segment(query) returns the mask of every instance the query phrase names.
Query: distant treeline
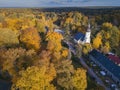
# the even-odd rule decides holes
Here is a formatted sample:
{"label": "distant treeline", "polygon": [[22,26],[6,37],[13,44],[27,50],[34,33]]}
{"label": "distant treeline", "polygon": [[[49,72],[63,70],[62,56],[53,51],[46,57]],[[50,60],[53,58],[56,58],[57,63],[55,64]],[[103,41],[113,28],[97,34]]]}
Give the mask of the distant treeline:
{"label": "distant treeline", "polygon": [[100,25],[104,22],[109,22],[113,24],[118,26],[119,24],[120,26],[120,7],[56,7],[52,8],[34,8],[34,10],[36,10],[46,12],[54,12],[58,13],[67,12],[77,11],[82,13],[87,16],[94,18],[98,25],[99,24]]}

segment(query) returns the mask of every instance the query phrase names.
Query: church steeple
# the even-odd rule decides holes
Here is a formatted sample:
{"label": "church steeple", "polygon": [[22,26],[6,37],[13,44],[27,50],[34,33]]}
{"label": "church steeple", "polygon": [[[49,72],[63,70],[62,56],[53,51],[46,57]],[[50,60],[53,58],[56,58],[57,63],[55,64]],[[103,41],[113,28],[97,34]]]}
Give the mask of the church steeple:
{"label": "church steeple", "polygon": [[91,32],[91,28],[90,30],[91,27],[89,22],[88,25],[87,32]]}
{"label": "church steeple", "polygon": [[88,23],[88,27],[86,32],[85,37],[84,43],[90,43],[91,39],[90,38],[91,32],[90,23]]}

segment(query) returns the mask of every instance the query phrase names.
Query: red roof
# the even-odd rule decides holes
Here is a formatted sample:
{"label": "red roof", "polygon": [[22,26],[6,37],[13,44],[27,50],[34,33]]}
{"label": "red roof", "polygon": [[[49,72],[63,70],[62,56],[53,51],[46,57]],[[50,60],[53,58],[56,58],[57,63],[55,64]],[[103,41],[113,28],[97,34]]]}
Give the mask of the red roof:
{"label": "red roof", "polygon": [[108,57],[110,59],[117,64],[120,64],[120,58],[119,57],[115,55],[109,54]]}

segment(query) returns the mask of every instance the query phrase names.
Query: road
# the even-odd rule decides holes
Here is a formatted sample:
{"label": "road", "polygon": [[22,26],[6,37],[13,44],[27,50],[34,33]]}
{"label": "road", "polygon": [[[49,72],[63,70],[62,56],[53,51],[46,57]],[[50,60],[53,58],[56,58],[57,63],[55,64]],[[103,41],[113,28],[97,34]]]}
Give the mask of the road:
{"label": "road", "polygon": [[[89,75],[94,77],[97,83],[98,84],[104,87],[105,89],[106,90],[111,90],[105,86],[103,82],[95,73],[85,62],[86,61],[82,58],[84,57],[82,57],[79,59],[81,64],[82,64],[84,68],[86,68]],[[70,51],[74,53],[75,56],[76,52],[75,50],[69,42],[66,42],[66,43],[69,47]]]}
{"label": "road", "polygon": [[75,55],[76,54],[75,50],[70,42],[64,41],[68,46],[70,51]]}
{"label": "road", "polygon": [[111,90],[105,86],[103,82],[93,71],[85,62],[83,58],[82,57],[79,59],[81,64],[82,64],[84,68],[86,68],[89,75],[94,77],[98,84],[104,87],[105,89],[106,90]]}

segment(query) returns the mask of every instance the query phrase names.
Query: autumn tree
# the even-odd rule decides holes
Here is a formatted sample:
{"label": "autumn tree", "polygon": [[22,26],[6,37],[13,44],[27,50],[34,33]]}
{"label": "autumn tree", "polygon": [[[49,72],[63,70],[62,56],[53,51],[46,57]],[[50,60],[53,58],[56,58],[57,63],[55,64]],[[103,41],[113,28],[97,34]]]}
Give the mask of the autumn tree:
{"label": "autumn tree", "polygon": [[14,79],[15,75],[16,77],[17,71],[14,64],[15,64],[17,58],[19,58],[19,57],[24,55],[25,51],[26,50],[21,48],[18,48],[14,49],[4,50],[1,54],[1,58],[0,59],[2,60],[0,60],[2,63],[1,62],[2,68],[3,73],[4,71],[8,71],[9,75],[13,77]]}
{"label": "autumn tree", "polygon": [[73,84],[74,90],[86,90],[87,86],[87,79],[86,74],[86,70],[85,70],[81,68],[77,68],[79,69],[75,70],[74,75],[72,77]]}
{"label": "autumn tree", "polygon": [[36,27],[39,33],[40,32],[45,32],[46,31],[45,28],[45,23],[41,20],[37,21],[39,20],[36,20]]}
{"label": "autumn tree", "polygon": [[101,51],[105,54],[109,53],[110,49],[110,45],[109,42],[106,42],[104,46],[103,46]]}
{"label": "autumn tree", "polygon": [[73,90],[72,82],[71,78],[74,71],[74,69],[72,65],[72,61],[70,60],[63,60],[59,62],[57,62],[59,63],[55,65],[56,71],[57,72],[57,76],[55,80],[56,80],[56,84],[59,86],[61,86],[57,88],[59,88],[69,90]]}
{"label": "autumn tree", "polygon": [[2,71],[4,77],[5,76],[7,75],[3,73],[6,72],[8,72],[9,76],[9,79],[11,79],[13,83],[14,82],[15,82],[19,71],[25,69],[30,66],[32,65],[32,62],[33,58],[32,60],[33,56],[37,53],[33,50],[30,50],[26,51],[25,49],[21,48],[13,48],[9,49],[8,50],[6,49],[0,49],[0,59],[1,65],[2,69],[1,67]]}
{"label": "autumn tree", "polygon": [[[48,32],[46,36],[46,41],[50,42],[51,43],[51,47],[55,47],[53,49],[53,51],[57,51],[56,52],[61,50],[62,46],[61,45],[61,40],[63,39],[62,35],[56,32]],[[49,49],[49,44],[48,47]]]}
{"label": "autumn tree", "polygon": [[97,49],[101,46],[99,45],[102,45],[102,37],[100,33],[98,34],[97,34],[96,38],[93,39],[93,48]]}
{"label": "autumn tree", "polygon": [[34,28],[28,28],[24,30],[23,30],[20,36],[20,41],[24,43],[25,44],[27,48],[32,49],[30,48],[37,50],[40,48],[40,43],[41,39],[36,29]]}
{"label": "autumn tree", "polygon": [[92,49],[91,44],[84,44],[82,50],[83,54],[85,54],[85,55],[89,53],[91,50]]}
{"label": "autumn tree", "polygon": [[17,80],[12,86],[12,90],[15,90],[17,89],[24,90],[22,89],[27,90],[55,90],[55,88],[51,82],[52,81],[49,77],[49,74],[45,72],[47,71],[46,67],[41,67],[41,68],[33,66],[34,67],[29,67],[25,70],[20,71],[19,74],[20,76]]}
{"label": "autumn tree", "polygon": [[44,66],[49,67],[49,66],[51,62],[50,63],[51,57],[51,52],[46,50],[42,50],[44,51],[41,51],[39,55],[36,55],[38,56],[34,59],[33,64],[35,66]]}
{"label": "autumn tree", "polygon": [[[106,23],[108,22],[104,23],[103,22],[102,29],[101,31],[100,31],[102,35],[102,39],[103,47],[102,49],[105,53],[109,52],[109,51],[111,47],[111,51],[115,51],[113,50],[118,51],[119,48],[120,38],[120,33],[119,29],[115,26],[114,26],[110,23]],[[106,43],[106,42],[110,44],[108,45],[109,44],[105,45]],[[118,54],[119,52],[116,53]],[[104,49],[105,50],[103,50],[103,49]]]}
{"label": "autumn tree", "polygon": [[114,26],[110,23],[106,22],[102,24],[102,29],[104,30],[108,30],[112,28]]}
{"label": "autumn tree", "polygon": [[19,35],[10,29],[5,28],[7,29],[5,29],[1,28],[0,31],[0,46],[5,46],[3,45],[8,46],[19,44],[18,36]]}
{"label": "autumn tree", "polygon": [[69,53],[68,49],[63,49],[62,51],[62,55],[65,59],[67,57]]}

